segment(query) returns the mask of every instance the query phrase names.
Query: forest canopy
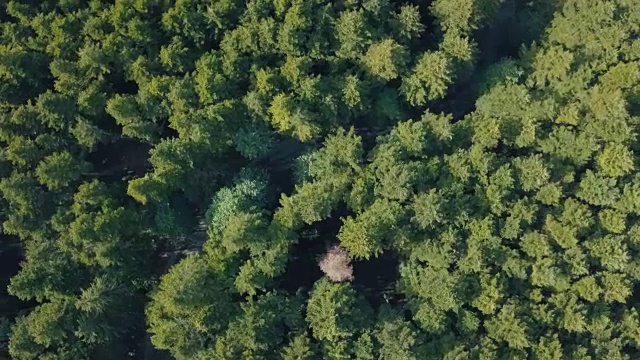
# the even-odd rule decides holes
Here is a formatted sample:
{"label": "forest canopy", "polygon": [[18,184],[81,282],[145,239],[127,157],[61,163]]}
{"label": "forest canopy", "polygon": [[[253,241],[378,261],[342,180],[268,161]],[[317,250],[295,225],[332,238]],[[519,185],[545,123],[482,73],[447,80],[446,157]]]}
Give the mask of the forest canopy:
{"label": "forest canopy", "polygon": [[0,3],[0,357],[21,360],[144,359],[210,360],[218,359],[640,359],[640,0],[405,0],[10,0]]}

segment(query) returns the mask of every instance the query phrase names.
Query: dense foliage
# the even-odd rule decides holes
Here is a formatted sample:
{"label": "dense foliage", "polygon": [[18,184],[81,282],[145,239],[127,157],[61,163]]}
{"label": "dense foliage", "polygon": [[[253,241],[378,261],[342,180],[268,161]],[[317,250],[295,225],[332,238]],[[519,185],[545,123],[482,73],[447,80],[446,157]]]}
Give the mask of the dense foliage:
{"label": "dense foliage", "polygon": [[21,266],[0,294],[0,355],[19,360],[159,358],[192,359],[631,359],[640,358],[640,142],[640,2],[633,0],[543,0],[529,3],[515,0],[245,0],[11,0],[0,4],[0,214],[4,236],[0,241],[0,254],[21,245]]}

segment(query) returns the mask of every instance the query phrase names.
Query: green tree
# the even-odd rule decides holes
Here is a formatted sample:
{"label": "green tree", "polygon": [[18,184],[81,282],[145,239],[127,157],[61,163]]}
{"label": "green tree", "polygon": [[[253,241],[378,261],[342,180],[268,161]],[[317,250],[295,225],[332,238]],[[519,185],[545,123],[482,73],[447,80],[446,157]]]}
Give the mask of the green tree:
{"label": "green tree", "polygon": [[452,81],[452,73],[450,60],[443,52],[427,52],[420,57],[413,70],[410,76],[403,79],[401,90],[407,100],[408,103],[414,106],[420,106],[424,105],[429,101],[443,97]]}
{"label": "green tree", "polygon": [[388,39],[372,44],[367,50],[363,58],[363,65],[369,74],[386,82],[394,79],[400,76],[405,71],[407,59],[407,49],[393,40]]}
{"label": "green tree", "polygon": [[208,340],[217,334],[221,334],[227,323],[239,309],[233,303],[224,278],[212,271],[202,256],[193,255],[184,259],[174,266],[168,274],[164,276],[146,311],[152,343],[158,348],[168,350],[178,359],[186,359],[191,358],[204,349]]}
{"label": "green tree", "polygon": [[[371,310],[365,300],[358,297],[354,290],[347,283],[333,283],[324,277],[315,284],[307,305],[306,318],[313,333],[313,337],[329,347],[338,345],[339,342],[352,340],[359,331],[369,325]],[[351,349],[345,348],[346,354],[350,353]],[[327,349],[331,352],[331,348]]]}
{"label": "green tree", "polygon": [[379,358],[414,359],[416,358],[416,344],[418,335],[416,331],[410,323],[403,320],[400,315],[392,312],[386,313],[383,308],[380,315],[381,319],[377,326],[376,337],[380,345]]}
{"label": "green tree", "polygon": [[56,190],[70,185],[77,181],[80,177],[90,169],[90,165],[86,162],[80,161],[69,152],[58,152],[44,158],[38,165],[36,169],[36,175],[40,183],[47,186],[51,190]]}
{"label": "green tree", "polygon": [[280,132],[292,134],[301,141],[307,141],[315,137],[319,134],[320,128],[314,124],[313,115],[304,109],[296,105],[295,101],[291,96],[281,93],[274,97],[269,110],[272,115],[272,123]]}
{"label": "green tree", "polygon": [[392,235],[392,230],[399,220],[403,212],[402,208],[398,203],[385,200],[377,200],[373,205],[354,218],[350,217],[346,218],[338,236],[343,247],[354,257],[367,259],[371,257],[379,255],[389,244],[389,239]]}
{"label": "green tree", "polygon": [[122,135],[143,140],[149,142],[154,142],[158,135],[159,130],[156,124],[144,118],[139,109],[136,100],[131,96],[127,96],[117,95],[108,101],[106,110],[109,115],[111,115],[122,128]]}

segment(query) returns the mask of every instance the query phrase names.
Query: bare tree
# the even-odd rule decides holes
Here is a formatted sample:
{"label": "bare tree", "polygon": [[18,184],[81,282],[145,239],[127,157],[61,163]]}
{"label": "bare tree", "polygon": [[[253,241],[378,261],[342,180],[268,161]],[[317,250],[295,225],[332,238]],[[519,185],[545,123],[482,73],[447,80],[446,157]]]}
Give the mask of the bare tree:
{"label": "bare tree", "polygon": [[353,279],[353,269],[351,264],[351,260],[347,252],[342,247],[335,245],[326,252],[319,261],[319,265],[322,271],[333,281],[338,282],[349,281]]}

